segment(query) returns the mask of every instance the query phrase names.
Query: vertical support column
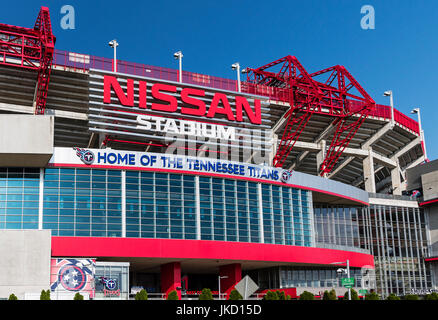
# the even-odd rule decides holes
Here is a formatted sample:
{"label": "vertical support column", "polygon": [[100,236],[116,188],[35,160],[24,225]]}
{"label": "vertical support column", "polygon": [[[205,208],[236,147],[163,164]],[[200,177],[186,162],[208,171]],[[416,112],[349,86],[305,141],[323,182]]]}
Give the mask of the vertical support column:
{"label": "vertical support column", "polygon": [[200,195],[199,180],[199,176],[195,176],[195,193],[196,217],[196,240],[201,240],[201,224],[200,205]]}
{"label": "vertical support column", "polygon": [[242,279],[241,268],[241,264],[237,263],[233,263],[235,264],[223,265],[225,266],[220,266],[219,271],[219,276],[221,277],[226,276],[227,278],[220,279],[220,284],[221,292],[226,294],[227,300],[228,298],[230,293],[233,289],[236,284]]}
{"label": "vertical support column", "polygon": [[395,168],[391,169],[391,177],[392,185],[393,195],[401,195],[402,193],[401,181],[400,176],[400,170],[398,158],[396,161],[397,165]]}
{"label": "vertical support column", "polygon": [[269,155],[269,165],[272,166],[273,166],[273,161],[275,156],[277,152],[278,146],[278,135],[273,133],[272,136],[272,146],[271,153]]}
{"label": "vertical support column", "polygon": [[181,299],[181,266],[180,262],[173,262],[161,265],[161,291],[166,294],[166,298],[171,291],[176,290],[178,295],[179,299]]}
{"label": "vertical support column", "polygon": [[262,194],[262,190],[261,183],[257,183],[258,202],[259,226],[259,233],[260,243],[264,243],[264,233],[263,214],[263,209]]}
{"label": "vertical support column", "polygon": [[[317,172],[319,172],[321,166],[325,158],[326,154],[326,140],[321,140],[321,142],[319,144],[321,151],[318,152],[316,156],[317,168]],[[327,178],[327,174],[325,172],[323,176],[325,178]]]}
{"label": "vertical support column", "polygon": [[98,136],[99,145],[98,148],[100,149],[104,149],[107,147],[103,145],[103,143],[105,140],[105,134],[101,133],[99,133]]}
{"label": "vertical support column", "polygon": [[121,173],[121,198],[122,196],[121,203],[121,211],[122,209],[121,216],[121,226],[122,228],[121,233],[121,237],[126,237],[126,170],[122,170]]}
{"label": "vertical support column", "polygon": [[375,172],[374,168],[374,164],[372,152],[372,148],[370,146],[369,150],[369,154],[363,161],[363,170],[365,186],[365,190],[368,192],[374,193],[376,192],[375,181],[375,177],[374,172]]}
{"label": "vertical support column", "polygon": [[44,196],[43,198],[44,190],[44,168],[40,168],[39,185],[39,200],[38,219],[38,230],[42,230],[43,228],[43,208]]}

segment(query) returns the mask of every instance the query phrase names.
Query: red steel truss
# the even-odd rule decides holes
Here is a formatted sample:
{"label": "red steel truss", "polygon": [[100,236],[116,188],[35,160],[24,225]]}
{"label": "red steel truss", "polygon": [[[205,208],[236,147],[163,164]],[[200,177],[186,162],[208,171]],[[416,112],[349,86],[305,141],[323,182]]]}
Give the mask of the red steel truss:
{"label": "red steel truss", "polygon": [[286,123],[284,131],[275,156],[273,160],[273,165],[281,168],[307,124],[313,114],[322,114],[336,118],[334,124],[336,128],[330,145],[326,151],[324,160],[319,169],[319,174],[323,176],[331,171],[342,153],[366,118],[375,108],[375,102],[343,66],[339,65],[310,74],[306,71],[296,57],[287,56],[256,69],[247,68],[247,82],[251,85],[262,85],[277,88],[284,98],[285,92],[291,109],[285,114]]}
{"label": "red steel truss", "polygon": [[54,47],[56,39],[52,32],[49,10],[47,7],[41,7],[40,11],[33,29],[20,27],[4,24],[0,24],[0,65],[6,65],[26,69],[38,71],[34,102],[35,108],[35,114],[44,114],[46,102],[52,62],[54,51]]}

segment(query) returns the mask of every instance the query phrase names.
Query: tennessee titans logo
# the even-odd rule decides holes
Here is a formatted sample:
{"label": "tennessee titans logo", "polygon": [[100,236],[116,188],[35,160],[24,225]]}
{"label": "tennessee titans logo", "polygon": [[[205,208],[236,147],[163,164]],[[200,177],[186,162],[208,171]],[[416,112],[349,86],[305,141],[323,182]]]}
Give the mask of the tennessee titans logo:
{"label": "tennessee titans logo", "polygon": [[117,286],[117,282],[116,279],[110,279],[103,277],[100,278],[101,283],[103,283],[106,287],[107,289],[112,291],[116,290]]}
{"label": "tennessee titans logo", "polygon": [[58,280],[61,285],[67,290],[72,291],[79,291],[85,286],[86,282],[86,276],[81,268],[72,264],[68,264],[61,268],[58,275]]}
{"label": "tennessee titans logo", "polygon": [[95,266],[95,260],[91,259],[64,259],[51,259],[51,266],[50,287],[52,292],[85,292],[89,294],[89,297],[93,298],[95,294],[94,284]]}
{"label": "tennessee titans logo", "polygon": [[283,183],[288,183],[292,175],[292,172],[287,170],[283,170],[282,174],[281,172],[281,176],[280,178]]}
{"label": "tennessee titans logo", "polygon": [[91,165],[94,161],[95,157],[93,152],[92,151],[74,147],[73,149],[76,151],[76,155],[79,157],[82,162],[88,165]]}

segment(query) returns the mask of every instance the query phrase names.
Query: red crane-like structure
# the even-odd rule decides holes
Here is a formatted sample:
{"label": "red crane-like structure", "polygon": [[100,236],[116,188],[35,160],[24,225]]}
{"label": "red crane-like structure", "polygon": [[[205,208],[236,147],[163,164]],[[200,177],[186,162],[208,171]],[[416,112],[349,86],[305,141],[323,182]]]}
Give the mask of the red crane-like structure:
{"label": "red crane-like structure", "polygon": [[52,62],[54,51],[54,47],[56,39],[52,32],[49,10],[46,6],[41,8],[33,29],[4,24],[0,24],[0,65],[4,65],[8,66],[37,71],[37,80],[34,99],[34,114],[44,114],[45,109]]}
{"label": "red crane-like structure", "polygon": [[309,74],[295,56],[290,55],[255,69],[247,68],[247,88],[243,87],[243,91],[264,95],[257,89],[266,90],[266,86],[272,88],[270,95],[290,104],[290,108],[284,116],[286,124],[273,161],[274,167],[283,167],[284,163],[313,114],[322,114],[334,118],[333,125],[336,129],[319,170],[321,176],[328,174],[333,169],[339,158],[354,136],[366,118],[375,107],[375,102],[345,68],[339,65]]}

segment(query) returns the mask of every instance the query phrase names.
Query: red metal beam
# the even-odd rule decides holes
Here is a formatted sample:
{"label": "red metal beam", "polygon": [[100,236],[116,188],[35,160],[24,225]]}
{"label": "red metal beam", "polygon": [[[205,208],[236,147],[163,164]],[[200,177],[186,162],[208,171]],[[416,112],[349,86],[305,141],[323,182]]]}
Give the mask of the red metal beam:
{"label": "red metal beam", "polygon": [[[296,57],[287,56],[256,69],[248,68],[247,81],[253,85],[266,85],[290,91],[289,96],[290,109],[286,116],[287,120],[283,134],[272,164],[277,167],[282,167],[290,152],[306,126],[312,114],[316,113],[339,118],[336,122],[336,130],[320,170],[320,175],[325,175],[331,171],[342,153],[366,118],[375,107],[375,102],[345,68],[338,65],[310,74],[306,71]],[[327,79],[319,81],[314,78],[328,75]],[[351,100],[357,102],[353,108]],[[275,68],[280,71],[270,71]]]}
{"label": "red metal beam", "polygon": [[38,72],[37,79],[35,101],[35,114],[44,114],[48,88],[50,77],[50,73],[54,51],[54,47],[56,39],[52,32],[49,10],[47,7],[41,7],[40,11],[33,29],[4,24],[0,24],[0,65],[16,67],[31,70],[35,70]]}

